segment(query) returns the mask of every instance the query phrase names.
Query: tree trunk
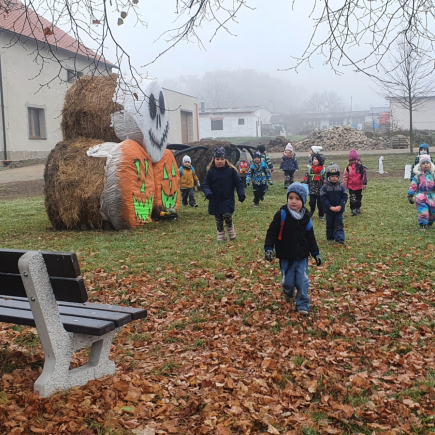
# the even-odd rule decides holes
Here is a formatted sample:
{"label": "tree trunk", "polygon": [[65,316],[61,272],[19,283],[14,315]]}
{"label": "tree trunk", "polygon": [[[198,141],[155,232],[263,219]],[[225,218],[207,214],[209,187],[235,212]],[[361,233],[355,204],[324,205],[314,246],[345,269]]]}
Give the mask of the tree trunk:
{"label": "tree trunk", "polygon": [[410,97],[409,102],[409,108],[410,126],[410,153],[413,153],[413,113],[413,109],[412,100]]}

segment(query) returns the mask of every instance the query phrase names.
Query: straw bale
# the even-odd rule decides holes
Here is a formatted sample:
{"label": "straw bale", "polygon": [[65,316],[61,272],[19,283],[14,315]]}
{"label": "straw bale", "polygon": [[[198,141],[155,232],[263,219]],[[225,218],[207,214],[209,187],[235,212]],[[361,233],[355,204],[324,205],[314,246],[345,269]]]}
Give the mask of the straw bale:
{"label": "straw bale", "polygon": [[53,228],[57,230],[72,229],[81,229],[84,225],[88,228],[100,228],[102,224],[102,218],[100,212],[100,200],[105,181],[105,168],[106,158],[97,158],[89,157],[86,153],[90,147],[100,144],[105,141],[99,139],[77,138],[75,139],[58,143],[48,157],[44,173],[45,186],[44,187],[46,212]]}
{"label": "straw bale", "polygon": [[201,186],[207,172],[207,167],[210,163],[213,157],[216,147],[225,147],[227,158],[231,163],[235,165],[239,158],[240,154],[240,150],[229,142],[216,140],[202,140],[200,141],[187,144],[192,147],[199,146],[203,146],[207,147],[207,150],[200,149],[192,151],[187,151],[177,156],[176,160],[177,160],[178,167],[182,166],[182,159],[184,155],[189,155],[196,174],[200,180]]}
{"label": "straw bale", "polygon": [[123,109],[123,106],[112,101],[117,85],[118,74],[112,74],[101,76],[84,76],[77,80],[67,92],[65,96],[65,100],[62,112],[62,116],[61,127],[64,140],[74,139],[78,137],[84,137],[96,139],[103,139],[103,142],[119,142],[114,129],[111,125],[111,115],[115,112]]}

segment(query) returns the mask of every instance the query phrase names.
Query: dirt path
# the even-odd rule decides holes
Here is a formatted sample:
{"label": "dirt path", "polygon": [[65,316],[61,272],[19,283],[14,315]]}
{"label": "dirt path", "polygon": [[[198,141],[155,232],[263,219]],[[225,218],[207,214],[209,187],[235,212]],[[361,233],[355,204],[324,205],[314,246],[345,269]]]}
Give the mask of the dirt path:
{"label": "dirt path", "polygon": [[11,169],[7,169],[0,171],[0,184],[7,183],[13,183],[23,181],[43,180],[44,164],[39,164],[41,165],[36,165],[19,168]]}

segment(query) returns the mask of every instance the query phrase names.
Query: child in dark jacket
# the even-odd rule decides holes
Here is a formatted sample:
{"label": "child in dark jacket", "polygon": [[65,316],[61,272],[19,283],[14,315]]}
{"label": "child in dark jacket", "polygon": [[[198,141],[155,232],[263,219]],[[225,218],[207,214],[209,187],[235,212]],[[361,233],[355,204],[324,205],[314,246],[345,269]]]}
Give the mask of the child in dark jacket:
{"label": "child in dark jacket", "polygon": [[348,199],[348,195],[346,189],[340,181],[340,169],[337,164],[331,163],[326,170],[326,178],[327,180],[321,189],[321,199],[326,215],[326,236],[328,241],[334,241],[340,244],[344,244],[345,240],[345,236],[343,222],[343,214],[345,210],[345,205]]}
{"label": "child in dark jacket", "polygon": [[203,182],[203,191],[206,197],[209,201],[209,214],[215,216],[217,231],[217,241],[225,241],[224,221],[225,222],[230,240],[235,240],[236,234],[232,218],[235,208],[235,199],[234,190],[237,190],[238,199],[242,203],[245,199],[245,192],[240,178],[235,167],[226,159],[226,153],[224,147],[218,147],[215,152],[213,159],[207,169],[207,173]]}
{"label": "child in dark jacket", "polygon": [[317,203],[319,219],[324,221],[324,211],[322,203],[320,199],[320,191],[324,183],[324,177],[325,171],[324,166],[324,157],[320,154],[313,154],[312,159],[312,163],[302,181],[303,184],[308,184],[308,186],[310,197],[309,203],[311,214],[314,215]]}
{"label": "child in dark jacket", "polygon": [[254,195],[254,207],[259,207],[259,200],[264,201],[264,195],[267,189],[267,183],[272,184],[271,175],[269,170],[266,165],[266,163],[262,160],[260,152],[256,151],[253,155],[253,162],[249,168],[246,180],[246,185],[249,186],[252,180]]}
{"label": "child in dark jacket", "polygon": [[291,144],[287,144],[281,161],[280,168],[284,173],[285,176],[284,181],[284,187],[286,188],[294,182],[294,175],[295,171],[299,170],[298,161],[297,163],[296,155]]}
{"label": "child in dark jacket", "polygon": [[345,168],[343,176],[343,184],[349,191],[351,215],[354,216],[361,214],[362,192],[367,186],[367,181],[366,170],[355,150],[351,150],[348,157],[349,163],[347,167]]}
{"label": "child in dark jacket", "polygon": [[297,288],[296,303],[297,311],[301,314],[308,315],[310,307],[308,269],[308,258],[310,254],[315,258],[317,266],[321,266],[321,259],[316,241],[310,214],[304,206],[307,198],[307,190],[302,184],[296,182],[289,186],[287,193],[287,203],[275,215],[268,229],[264,247],[266,260],[271,261],[273,257],[273,249],[275,248],[276,256],[280,261],[280,267],[282,278],[282,285],[286,302],[292,303],[294,299],[294,289]]}

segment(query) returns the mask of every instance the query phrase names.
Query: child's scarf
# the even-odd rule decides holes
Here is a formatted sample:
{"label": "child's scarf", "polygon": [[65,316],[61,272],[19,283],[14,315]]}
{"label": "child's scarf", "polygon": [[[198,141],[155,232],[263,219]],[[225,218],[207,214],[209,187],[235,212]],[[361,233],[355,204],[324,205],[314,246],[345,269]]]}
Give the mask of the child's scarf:
{"label": "child's scarf", "polygon": [[311,170],[315,175],[314,177],[314,181],[320,181],[321,179],[321,173],[324,169],[324,166],[313,166],[312,165]]}

